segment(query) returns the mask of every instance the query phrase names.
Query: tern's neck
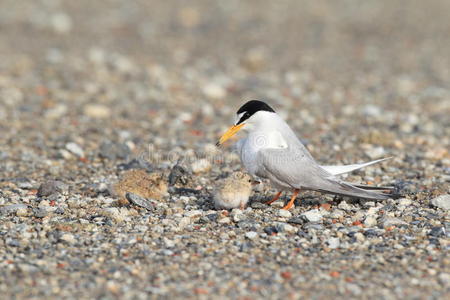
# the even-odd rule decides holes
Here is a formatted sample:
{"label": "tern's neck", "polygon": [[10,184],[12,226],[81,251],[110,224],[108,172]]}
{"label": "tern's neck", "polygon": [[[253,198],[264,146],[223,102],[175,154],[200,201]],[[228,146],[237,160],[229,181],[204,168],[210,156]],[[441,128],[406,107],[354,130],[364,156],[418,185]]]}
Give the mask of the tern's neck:
{"label": "tern's neck", "polygon": [[268,132],[273,131],[281,131],[281,132],[285,131],[288,126],[284,120],[277,114],[268,112],[260,117],[255,127],[256,131],[264,131]]}

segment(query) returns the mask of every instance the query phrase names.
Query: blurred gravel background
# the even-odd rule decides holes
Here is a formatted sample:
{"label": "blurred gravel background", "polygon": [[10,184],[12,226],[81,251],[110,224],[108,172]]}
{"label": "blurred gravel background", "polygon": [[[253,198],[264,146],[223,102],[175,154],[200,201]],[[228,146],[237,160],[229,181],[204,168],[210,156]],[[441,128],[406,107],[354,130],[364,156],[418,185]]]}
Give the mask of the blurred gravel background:
{"label": "blurred gravel background", "polygon": [[[450,188],[450,1],[124,1],[0,0],[0,293],[6,298],[146,299],[183,297],[207,299],[223,298],[250,299],[357,297],[444,299],[450,296]],[[259,202],[274,194],[269,185],[257,187],[247,210],[215,211],[211,200],[216,180],[242,167],[230,144],[219,150],[214,147],[215,141],[233,121],[235,111],[249,99],[263,99],[270,103],[292,126],[320,162],[330,164],[359,162],[393,155],[393,160],[348,176],[347,180],[395,186],[405,197],[378,203],[354,201],[306,192],[291,212],[280,211],[282,201],[269,207]],[[155,174],[150,176],[129,170],[138,168]],[[127,190],[139,195],[124,196]],[[174,168],[179,157],[185,158]],[[137,181],[147,186],[133,186]]]}

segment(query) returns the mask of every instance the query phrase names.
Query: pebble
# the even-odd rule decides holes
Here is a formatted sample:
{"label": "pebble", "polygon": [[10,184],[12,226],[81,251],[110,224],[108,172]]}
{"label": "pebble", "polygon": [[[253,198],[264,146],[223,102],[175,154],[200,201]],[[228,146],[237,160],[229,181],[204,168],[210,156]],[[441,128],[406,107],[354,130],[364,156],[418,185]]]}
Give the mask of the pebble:
{"label": "pebble", "polygon": [[441,209],[448,210],[450,210],[450,194],[445,194],[447,195],[442,195],[432,199],[431,202],[432,205]]}
{"label": "pebble", "polygon": [[88,104],[84,106],[83,111],[86,116],[93,118],[103,119],[107,118],[111,116],[111,112],[110,108],[104,105],[100,104]]}
{"label": "pebble", "polygon": [[218,220],[219,225],[220,224],[227,224],[231,222],[231,219],[229,217],[225,217]]}
{"label": "pebble", "polygon": [[67,187],[63,182],[55,180],[51,180],[43,183],[39,186],[37,194],[38,197],[47,197],[52,195],[55,194],[67,191]]}
{"label": "pebble", "polygon": [[203,212],[200,210],[193,210],[185,212],[185,216],[191,218],[197,218],[201,216],[202,216]]}
{"label": "pebble", "polygon": [[219,100],[225,98],[225,97],[227,94],[226,89],[220,85],[212,82],[207,84],[203,87],[203,91],[204,95],[213,100]]}
{"label": "pebble", "polygon": [[358,242],[364,242],[365,238],[364,234],[360,232],[358,232],[354,234],[354,236]]}
{"label": "pebble", "polygon": [[66,242],[70,244],[75,244],[76,242],[76,240],[73,234],[69,233],[65,233],[60,236],[60,240]]}
{"label": "pebble", "polygon": [[285,218],[290,218],[292,217],[292,213],[290,211],[282,209],[281,209],[277,211],[277,215],[280,217]]}
{"label": "pebble", "polygon": [[129,213],[128,209],[124,208],[110,207],[108,208],[102,209],[100,212],[100,214],[111,218],[113,220],[118,223],[124,222],[127,218],[129,214]]}
{"label": "pebble", "polygon": [[390,227],[393,226],[397,226],[406,225],[408,224],[404,221],[398,218],[392,217],[384,217],[381,219],[381,223],[384,228]]}
{"label": "pebble", "polygon": [[209,160],[207,159],[199,159],[197,160],[191,164],[191,168],[193,173],[195,174],[207,172],[211,169],[211,164]]}
{"label": "pebble", "polygon": [[438,278],[441,283],[442,284],[447,287],[450,286],[450,273],[442,273],[438,275]]}
{"label": "pebble", "polygon": [[[27,207],[23,207],[25,208],[20,208],[16,210],[16,216],[22,217],[27,216],[31,215],[30,214],[30,213]],[[2,214],[1,212],[0,214]]]}
{"label": "pebble", "polygon": [[66,147],[67,150],[78,157],[83,158],[85,157],[85,154],[83,150],[78,144],[71,142],[69,143],[67,143],[65,147]]}
{"label": "pebble", "polygon": [[126,199],[130,201],[132,203],[140,207],[142,207],[150,211],[154,210],[154,204],[149,200],[142,197],[138,195],[133,193],[127,192],[126,195]]}
{"label": "pebble", "polygon": [[330,214],[330,218],[334,219],[338,219],[344,216],[345,214],[343,210],[338,209],[334,209]]}
{"label": "pebble", "polygon": [[339,247],[340,245],[340,239],[338,238],[331,238],[327,240],[328,247],[331,249],[335,249]]}
{"label": "pebble", "polygon": [[412,204],[412,200],[411,200],[407,198],[402,198],[397,200],[398,204],[398,205],[403,206],[410,206]]}
{"label": "pebble", "polygon": [[367,227],[373,227],[377,225],[377,218],[375,216],[369,215],[370,216],[366,216],[364,221],[364,225]]}
{"label": "pebble", "polygon": [[27,205],[23,204],[10,204],[12,205],[8,205],[1,207],[0,208],[0,213],[1,215],[5,215],[15,213],[20,210],[25,209],[25,210],[27,209]]}
{"label": "pebble", "polygon": [[169,185],[172,186],[177,184],[181,184],[183,186],[189,183],[190,179],[191,181],[190,175],[186,169],[184,167],[177,163],[171,170],[168,179]]}
{"label": "pebble", "polygon": [[249,231],[251,232],[247,232],[245,235],[245,237],[251,240],[252,240],[258,237],[258,233],[253,231]]}
{"label": "pebble", "polygon": [[345,211],[349,211],[353,209],[354,208],[345,201],[341,201],[338,205],[338,208]]}
{"label": "pebble", "polygon": [[322,220],[322,216],[318,209],[312,209],[314,210],[310,210],[301,214],[302,217],[309,222],[319,222]]}
{"label": "pebble", "polygon": [[107,142],[103,142],[100,147],[99,152],[99,156],[110,160],[125,159],[131,154],[130,150],[127,145],[119,143]]}
{"label": "pebble", "polygon": [[25,181],[26,182],[21,181],[17,183],[17,187],[21,189],[25,189],[29,190],[34,188],[34,185],[32,183]]}
{"label": "pebble", "polygon": [[297,228],[287,223],[281,222],[276,224],[275,228],[276,227],[278,232],[280,232],[295,233],[297,230]]}
{"label": "pebble", "polygon": [[380,147],[371,147],[365,151],[366,154],[370,159],[375,160],[373,159],[383,158],[381,157],[385,156],[385,150],[383,147],[379,146]]}
{"label": "pebble", "polygon": [[52,14],[50,19],[52,27],[54,31],[61,34],[65,34],[69,33],[72,29],[72,20],[70,16],[63,12],[59,12],[59,13]]}
{"label": "pebble", "polygon": [[34,208],[33,211],[35,217],[38,218],[43,218],[47,216],[48,216],[49,212],[47,208],[43,207],[37,207],[39,208]]}

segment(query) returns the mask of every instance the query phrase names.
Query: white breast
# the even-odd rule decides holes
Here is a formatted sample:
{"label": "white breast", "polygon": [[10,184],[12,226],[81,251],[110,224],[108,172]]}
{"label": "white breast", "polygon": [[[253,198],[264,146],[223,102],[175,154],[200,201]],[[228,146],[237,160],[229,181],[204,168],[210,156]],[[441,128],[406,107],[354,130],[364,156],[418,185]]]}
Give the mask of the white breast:
{"label": "white breast", "polygon": [[269,131],[259,131],[251,132],[248,137],[238,142],[237,148],[241,161],[246,169],[251,175],[256,176],[264,177],[264,171],[258,163],[258,152],[263,149],[273,148],[278,149],[287,147],[287,144],[280,132],[275,130]]}

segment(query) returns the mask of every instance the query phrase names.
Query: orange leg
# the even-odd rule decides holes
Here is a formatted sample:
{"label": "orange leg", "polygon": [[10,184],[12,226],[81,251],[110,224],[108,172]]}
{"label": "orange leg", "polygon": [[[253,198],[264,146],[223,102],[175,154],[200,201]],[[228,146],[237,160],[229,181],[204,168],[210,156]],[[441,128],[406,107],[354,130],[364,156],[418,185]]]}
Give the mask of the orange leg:
{"label": "orange leg", "polygon": [[264,203],[268,205],[269,205],[277,200],[278,200],[282,193],[282,191],[278,192],[273,198],[273,199],[270,200],[266,202]]}
{"label": "orange leg", "polygon": [[288,210],[292,207],[294,206],[294,202],[297,196],[300,191],[299,189],[295,189],[293,194],[288,204],[283,207],[284,210]]}

